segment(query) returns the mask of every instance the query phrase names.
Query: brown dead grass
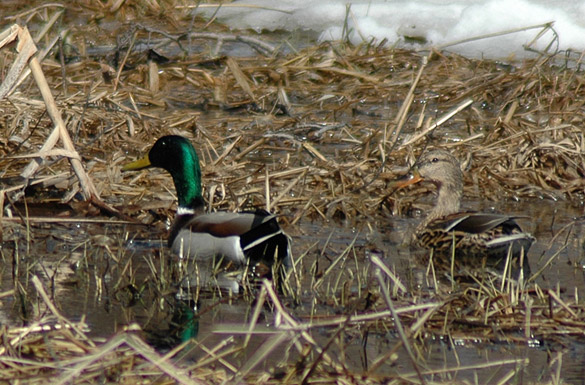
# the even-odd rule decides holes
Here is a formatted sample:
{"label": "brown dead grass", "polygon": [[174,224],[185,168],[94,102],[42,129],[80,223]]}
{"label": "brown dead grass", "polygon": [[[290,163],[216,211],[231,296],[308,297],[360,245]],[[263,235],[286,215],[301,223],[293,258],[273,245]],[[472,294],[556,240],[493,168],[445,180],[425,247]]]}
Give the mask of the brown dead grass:
{"label": "brown dead grass", "polygon": [[[80,1],[62,17],[85,20],[85,25],[70,28],[65,42],[76,48],[61,58],[56,45],[41,65],[81,161],[95,188],[97,207],[148,222],[154,220],[146,208],[171,216],[174,201],[169,177],[161,173],[121,174],[120,165],[144,153],[159,136],[175,132],[192,139],[202,159],[205,197],[212,209],[232,210],[264,207],[279,214],[285,230],[295,234],[294,226],[302,218],[321,220],[343,219],[355,221],[385,218],[406,210],[425,187],[392,193],[385,188],[429,145],[448,148],[465,162],[467,195],[496,200],[512,197],[583,198],[585,147],[582,127],[585,114],[585,79],[577,61],[567,66],[552,56],[510,65],[484,60],[472,60],[443,52],[419,53],[368,45],[354,47],[339,43],[325,43],[285,54],[258,38],[228,33],[221,26],[196,19],[194,26],[185,11],[171,2],[142,2],[140,7],[129,3]],[[60,325],[59,329],[3,329],[2,376],[38,383],[57,381],[93,382],[202,383],[245,380],[272,383],[418,381],[432,373],[425,369],[420,354],[411,353],[413,373],[390,376],[376,374],[377,365],[392,358],[399,346],[380,356],[363,378],[349,372],[342,361],[326,352],[331,345],[344,349],[337,336],[356,332],[355,325],[392,331],[395,325],[388,310],[395,301],[400,320],[408,325],[401,344],[414,344],[430,335],[464,339],[471,335],[495,342],[503,332],[508,342],[530,343],[535,328],[543,339],[555,340],[555,336],[582,336],[585,310],[579,302],[561,298],[561,293],[487,279],[453,292],[435,283],[435,294],[408,293],[398,278],[372,283],[369,270],[356,269],[365,258],[363,249],[349,247],[335,260],[345,267],[353,258],[356,268],[351,280],[342,281],[328,270],[311,282],[311,289],[333,304],[357,311],[340,316],[324,315],[318,320],[303,313],[294,318],[267,284],[263,285],[258,303],[267,302],[277,315],[274,334],[247,363],[233,372],[221,365],[221,346],[209,353],[209,365],[191,370],[152,350],[131,332],[124,332],[103,343],[93,343],[74,325],[64,319],[39,320],[38,325]],[[0,102],[3,119],[0,125],[0,201],[8,207],[0,216],[7,215],[27,184],[42,184],[42,194],[27,198],[45,203],[49,194],[77,209],[76,215],[94,215],[96,210],[78,209],[79,192],[87,193],[65,159],[54,153],[45,157],[30,181],[18,178],[30,160],[20,157],[35,154],[55,126],[31,76]],[[297,353],[296,361],[285,362],[277,369],[256,372],[251,369],[284,341]],[[62,7],[48,7],[15,14],[13,20],[27,22],[34,34]],[[242,58],[224,55],[222,48],[232,40],[261,50],[265,55]],[[100,28],[102,20],[120,20],[145,19],[120,25],[115,42]],[[157,44],[157,51],[171,60],[165,64],[148,61],[143,43]],[[19,54],[5,46],[0,56],[3,77]],[[330,346],[314,341],[311,329],[331,327]],[[513,377],[528,363],[520,359],[493,365],[509,366]],[[58,35],[54,27],[36,44],[44,48]],[[348,294],[349,281],[364,292]],[[390,286],[391,292],[379,291],[379,284]],[[154,21],[159,14],[165,14],[165,23]],[[498,334],[488,325],[498,322]],[[182,33],[190,31],[191,43]],[[362,308],[366,297],[371,307]]]}

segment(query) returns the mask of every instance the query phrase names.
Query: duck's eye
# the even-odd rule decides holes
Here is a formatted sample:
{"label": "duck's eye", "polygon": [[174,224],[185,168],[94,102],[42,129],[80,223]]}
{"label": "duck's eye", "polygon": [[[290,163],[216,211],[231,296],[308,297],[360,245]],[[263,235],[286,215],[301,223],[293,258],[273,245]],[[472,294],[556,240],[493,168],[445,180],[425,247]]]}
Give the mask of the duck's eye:
{"label": "duck's eye", "polygon": [[434,163],[435,163],[439,162],[439,158],[435,157],[433,158],[432,158],[431,162]]}

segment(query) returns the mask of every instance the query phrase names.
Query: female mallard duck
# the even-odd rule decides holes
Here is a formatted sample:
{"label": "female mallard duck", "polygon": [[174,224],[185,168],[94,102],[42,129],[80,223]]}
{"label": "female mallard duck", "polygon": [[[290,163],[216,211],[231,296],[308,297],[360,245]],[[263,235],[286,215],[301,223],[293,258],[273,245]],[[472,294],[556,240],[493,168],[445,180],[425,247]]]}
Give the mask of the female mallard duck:
{"label": "female mallard duck", "polygon": [[433,256],[450,258],[453,244],[455,248],[455,261],[471,266],[488,266],[503,270],[509,253],[511,253],[512,271],[517,274],[520,266],[526,279],[530,273],[528,260],[525,256],[534,239],[530,234],[523,232],[512,216],[486,213],[460,212],[460,204],[463,193],[463,176],[459,162],[455,157],[445,150],[432,150],[422,155],[413,167],[407,178],[396,183],[397,187],[402,187],[425,180],[433,183],[437,188],[438,197],[435,205],[426,218],[417,228],[415,235],[415,241],[419,246],[433,250]]}
{"label": "female mallard duck", "polygon": [[246,264],[249,259],[251,263],[262,262],[272,265],[276,261],[288,268],[290,264],[289,237],[280,229],[275,216],[263,210],[237,213],[227,212],[219,212],[205,213],[202,194],[200,165],[196,150],[186,138],[179,136],[164,136],[156,141],[146,157],[123,166],[122,171],[137,170],[149,167],[160,167],[169,172],[173,179],[177,194],[179,204],[169,237],[168,244],[172,251],[182,257],[209,260],[215,257],[220,257],[240,265]]}

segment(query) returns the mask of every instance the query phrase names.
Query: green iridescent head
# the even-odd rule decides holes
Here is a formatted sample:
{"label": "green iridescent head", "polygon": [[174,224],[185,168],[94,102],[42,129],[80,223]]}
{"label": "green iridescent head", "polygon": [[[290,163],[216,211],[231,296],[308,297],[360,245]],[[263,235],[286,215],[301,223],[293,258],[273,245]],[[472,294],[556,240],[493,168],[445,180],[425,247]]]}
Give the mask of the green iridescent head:
{"label": "green iridescent head", "polygon": [[147,155],[143,158],[123,166],[122,171],[134,170],[138,170],[150,167],[159,167],[164,169],[170,173],[174,182],[180,207],[189,208],[195,208],[203,203],[201,183],[201,171],[198,156],[192,144],[185,138],[181,136],[170,135],[159,138],[155,143]]}

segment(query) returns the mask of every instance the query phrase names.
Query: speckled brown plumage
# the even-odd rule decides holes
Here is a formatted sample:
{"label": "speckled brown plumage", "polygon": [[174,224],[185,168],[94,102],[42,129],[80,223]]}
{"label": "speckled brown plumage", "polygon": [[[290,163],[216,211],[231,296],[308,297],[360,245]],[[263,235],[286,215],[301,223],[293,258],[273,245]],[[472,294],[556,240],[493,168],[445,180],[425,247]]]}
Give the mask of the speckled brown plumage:
{"label": "speckled brown plumage", "polygon": [[433,259],[443,264],[451,259],[452,251],[455,245],[455,262],[458,267],[466,266],[477,268],[491,267],[500,270],[504,269],[508,254],[511,253],[511,270],[517,276],[521,266],[525,278],[530,274],[528,259],[524,257],[534,240],[530,234],[523,232],[512,216],[496,214],[459,212],[463,190],[463,175],[458,160],[448,152],[443,150],[433,150],[422,155],[413,168],[408,180],[401,182],[398,186],[404,186],[422,181],[432,182],[437,188],[437,200],[435,206],[417,228],[414,243],[421,247],[433,250]]}

